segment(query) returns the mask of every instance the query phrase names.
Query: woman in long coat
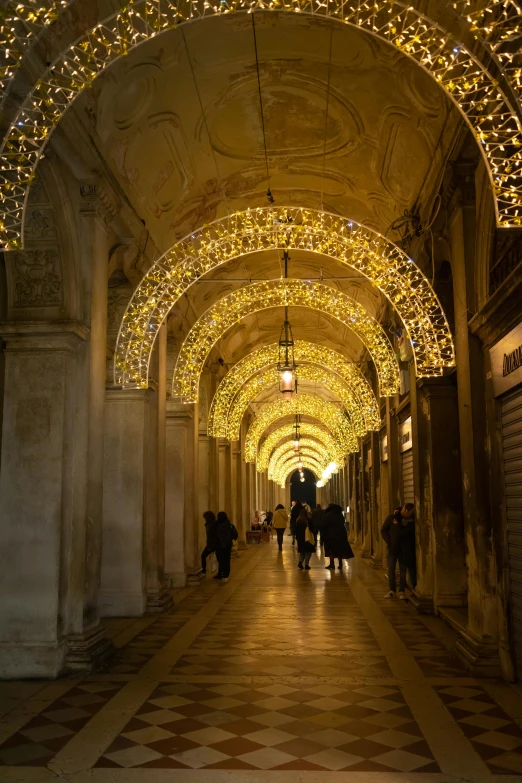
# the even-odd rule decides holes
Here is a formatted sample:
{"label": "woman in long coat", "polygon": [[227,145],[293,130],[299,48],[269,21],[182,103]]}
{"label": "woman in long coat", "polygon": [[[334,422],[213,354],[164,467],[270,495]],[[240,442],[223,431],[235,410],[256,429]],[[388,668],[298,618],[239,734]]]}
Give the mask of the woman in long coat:
{"label": "woman in long coat", "polygon": [[309,562],[312,555],[315,550],[314,544],[306,540],[306,532],[308,528],[312,534],[311,527],[310,518],[305,508],[303,506],[296,520],[296,536],[298,547],[299,557],[298,568],[306,570],[310,570]]}
{"label": "woman in long coat", "polygon": [[335,569],[335,557],[339,562],[338,568],[342,570],[342,563],[343,559],[350,559],[355,556],[348,541],[343,512],[341,507],[335,503],[331,503],[326,510],[322,522],[321,533],[321,537],[324,543],[325,552],[325,556],[329,557],[330,563],[326,568],[331,569]]}

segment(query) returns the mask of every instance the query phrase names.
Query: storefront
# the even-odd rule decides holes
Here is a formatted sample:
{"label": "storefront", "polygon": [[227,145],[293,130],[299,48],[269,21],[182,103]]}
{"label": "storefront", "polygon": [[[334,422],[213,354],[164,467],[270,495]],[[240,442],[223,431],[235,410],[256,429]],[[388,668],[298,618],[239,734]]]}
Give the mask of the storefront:
{"label": "storefront", "polygon": [[505,518],[507,529],[511,601],[511,622],[517,674],[522,679],[522,324],[520,324],[490,350],[491,372],[494,394],[501,406],[502,439],[505,503]]}
{"label": "storefront", "polygon": [[401,455],[401,472],[402,476],[401,489],[401,503],[414,503],[414,485],[413,462],[413,449],[412,434],[411,417],[409,417],[401,423],[399,427],[399,448]]}

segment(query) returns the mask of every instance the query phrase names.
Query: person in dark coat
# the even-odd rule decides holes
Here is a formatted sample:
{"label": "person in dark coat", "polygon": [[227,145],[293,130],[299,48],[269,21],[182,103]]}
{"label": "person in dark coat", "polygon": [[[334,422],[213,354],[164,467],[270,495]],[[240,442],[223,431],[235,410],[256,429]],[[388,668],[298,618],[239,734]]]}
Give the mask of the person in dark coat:
{"label": "person in dark coat", "polygon": [[216,551],[217,544],[217,540],[215,532],[216,526],[216,517],[213,511],[207,511],[202,515],[205,520],[206,545],[201,554],[201,561],[202,573],[206,574],[206,561],[209,555]]}
{"label": "person in dark coat", "polygon": [[213,578],[227,582],[230,574],[230,565],[232,546],[233,541],[237,539],[238,535],[236,528],[229,520],[226,512],[220,511],[217,516],[215,532],[217,541],[216,550],[216,555],[218,562],[218,574]]}
{"label": "person in dark coat", "polygon": [[296,533],[296,526],[297,520],[300,514],[303,509],[303,506],[299,500],[294,502],[294,503],[291,509],[290,518],[290,534],[292,537],[292,545],[296,544],[295,543]]}
{"label": "person in dark coat", "polygon": [[[320,504],[317,504],[315,508],[311,511],[311,528],[314,535],[315,545],[317,546],[318,539],[318,535],[321,529],[322,523],[323,518],[325,513]],[[323,545],[322,537],[321,539],[321,545]]]}
{"label": "person in dark coat", "polygon": [[385,520],[381,529],[381,534],[388,547],[387,563],[388,573],[389,591],[384,598],[393,598],[396,594],[396,569],[397,561],[399,564],[400,575],[399,582],[399,598],[404,599],[404,593],[406,585],[406,569],[402,553],[401,543],[402,529],[402,516],[400,507],[396,507],[389,516]]}
{"label": "person in dark coat", "polygon": [[298,567],[299,569],[310,570],[310,566],[309,563],[312,555],[315,550],[314,544],[306,540],[306,532],[308,528],[312,533],[310,518],[305,508],[303,507],[296,521],[296,537],[298,546],[299,558]]}
{"label": "person in dark coat", "polygon": [[329,557],[330,563],[326,568],[331,569],[335,569],[335,557],[339,562],[338,568],[342,570],[342,560],[354,558],[354,554],[348,540],[345,525],[345,521],[342,509],[338,504],[331,503],[326,510],[322,521],[321,532],[321,537],[324,543],[325,555]]}

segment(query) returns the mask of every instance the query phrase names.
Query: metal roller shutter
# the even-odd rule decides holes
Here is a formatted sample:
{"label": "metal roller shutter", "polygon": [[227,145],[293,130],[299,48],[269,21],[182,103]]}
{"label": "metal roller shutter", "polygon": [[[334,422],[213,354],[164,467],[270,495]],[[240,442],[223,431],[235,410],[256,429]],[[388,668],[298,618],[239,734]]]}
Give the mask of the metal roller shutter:
{"label": "metal roller shutter", "polygon": [[413,466],[413,451],[411,448],[409,451],[403,452],[402,457],[402,503],[414,503],[414,497]]}
{"label": "metal roller shutter", "polygon": [[515,649],[516,666],[518,678],[522,680],[522,388],[502,399],[502,429],[506,507],[510,577],[512,627]]}

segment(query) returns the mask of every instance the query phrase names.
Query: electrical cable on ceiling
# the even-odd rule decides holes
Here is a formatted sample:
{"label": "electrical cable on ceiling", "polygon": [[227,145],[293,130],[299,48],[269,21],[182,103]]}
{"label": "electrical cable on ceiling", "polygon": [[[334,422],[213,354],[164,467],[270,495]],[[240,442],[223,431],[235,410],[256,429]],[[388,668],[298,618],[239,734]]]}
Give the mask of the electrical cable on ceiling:
{"label": "electrical cable on ceiling", "polygon": [[254,12],[252,14],[252,23],[255,53],[259,100],[260,106],[264,151],[267,182],[267,198],[270,204],[274,204],[274,199],[271,191],[267,149],[263,107],[261,87],[257,41]]}
{"label": "electrical cable on ceiling", "polygon": [[332,52],[333,29],[331,26],[330,30],[329,53],[329,58],[327,82],[326,109],[325,107],[325,131],[324,136],[323,159],[323,163],[321,187],[321,209],[324,210],[324,184],[326,160],[327,137],[328,127],[329,104],[331,71]]}
{"label": "electrical cable on ceiling", "polygon": [[208,125],[200,93],[196,79],[195,74],[186,39],[184,28],[182,26],[181,30],[188,60],[195,89],[198,99],[202,115],[203,122],[206,130],[208,142],[211,150],[217,174],[218,186],[221,191],[226,206],[227,214],[230,214],[230,211],[225,187],[222,179],[220,173],[214,148],[212,144]]}

